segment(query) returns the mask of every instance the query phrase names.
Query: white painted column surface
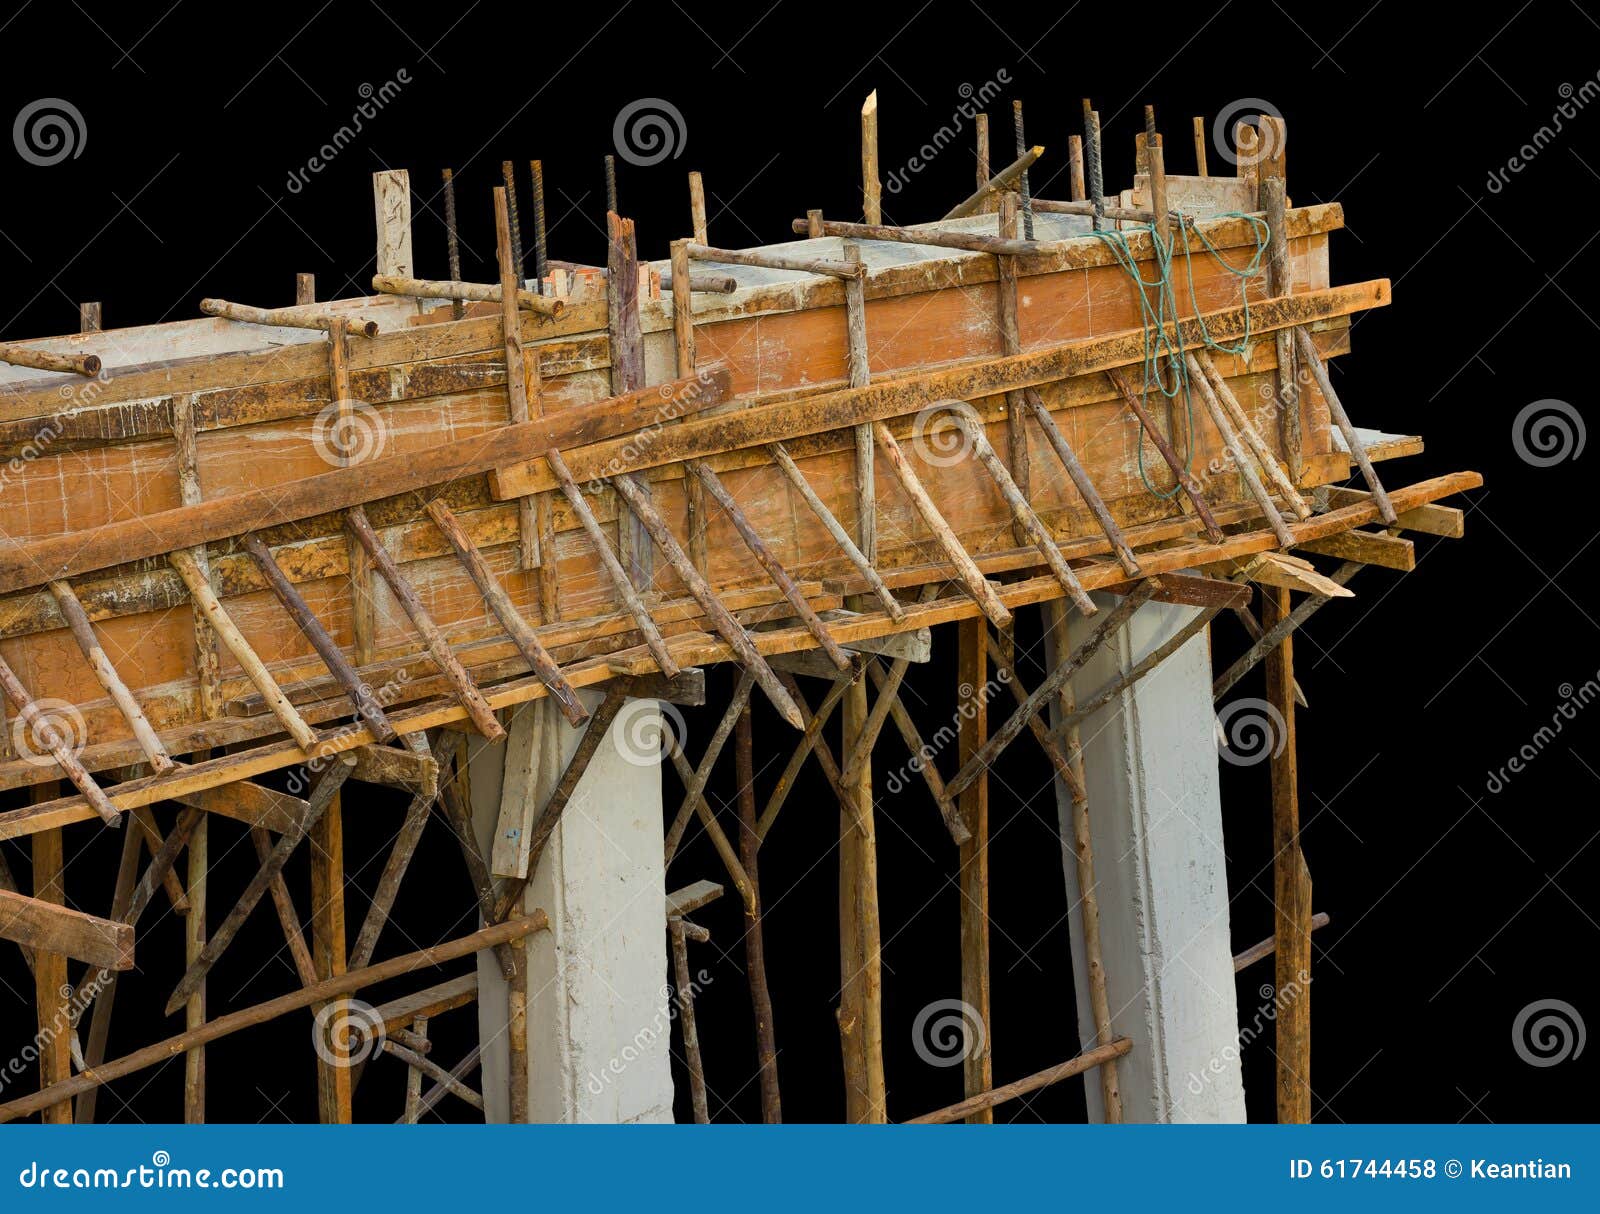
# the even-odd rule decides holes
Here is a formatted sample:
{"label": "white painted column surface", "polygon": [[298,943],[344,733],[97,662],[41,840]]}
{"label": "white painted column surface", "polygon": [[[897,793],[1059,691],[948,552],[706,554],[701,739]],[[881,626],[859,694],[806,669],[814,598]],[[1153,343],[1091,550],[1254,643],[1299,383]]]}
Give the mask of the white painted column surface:
{"label": "white painted column surface", "polygon": [[[629,700],[603,738],[535,869],[525,894],[524,909],[543,908],[552,926],[522,942],[528,962],[527,1051],[530,1119],[535,1122],[668,1122],[673,1116],[663,840],[658,704],[650,700]],[[514,855],[516,849],[497,837],[533,827],[584,731],[569,725],[546,698],[513,709],[506,740],[493,746],[473,737],[469,771],[472,816],[485,857]],[[508,986],[493,953],[484,953],[478,965],[483,1088],[488,1121],[505,1122],[509,1112]],[[591,712],[602,698],[595,692],[579,691]]]}
{"label": "white painted column surface", "polygon": [[[1224,855],[1209,639],[1204,629],[1145,677],[1083,723],[1081,729],[1104,963],[1113,1030],[1132,1039],[1133,1049],[1117,1063],[1125,1121],[1241,1122],[1245,1119]],[[1141,607],[1072,681],[1075,697],[1083,702],[1183,628],[1199,609],[1153,602]],[[1071,846],[1070,798],[1058,781],[1056,792],[1065,866],[1080,1034],[1086,1046],[1093,1040],[1077,872]],[[1073,613],[1067,632],[1070,644],[1082,642],[1097,621]],[[1103,1120],[1100,1086],[1091,1078],[1086,1084],[1091,1120]],[[1052,666],[1066,656],[1058,642],[1046,648]],[[1115,605],[1115,596],[1095,595],[1104,611]]]}

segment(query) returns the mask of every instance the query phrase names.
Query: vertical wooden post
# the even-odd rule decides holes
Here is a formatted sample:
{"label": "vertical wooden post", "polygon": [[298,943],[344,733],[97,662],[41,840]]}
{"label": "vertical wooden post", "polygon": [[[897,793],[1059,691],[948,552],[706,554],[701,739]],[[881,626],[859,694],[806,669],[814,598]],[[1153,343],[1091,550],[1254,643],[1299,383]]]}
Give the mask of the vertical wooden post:
{"label": "vertical wooden post", "polygon": [[[1028,412],[1022,390],[1007,392],[1007,469],[1025,501],[1029,495],[1030,475],[1026,424]],[[997,317],[1003,354],[1015,354],[1021,351],[1018,309],[1018,288],[1015,256],[997,256]],[[1015,239],[1018,235],[1019,197],[1008,190],[1000,197],[998,233],[1002,238]],[[1020,522],[1013,521],[1013,538],[1018,545],[1029,542],[1026,531]]]}
{"label": "vertical wooden post", "polygon": [[316,296],[315,275],[311,273],[296,273],[295,305],[308,305],[316,302]]}
{"label": "vertical wooden post", "polygon": [[701,244],[708,244],[708,229],[703,181],[702,174],[697,171],[689,171],[688,176],[691,212],[691,227],[694,234],[694,242]]}
{"label": "vertical wooden post", "polygon": [[102,328],[102,304],[98,302],[85,302],[80,304],[80,332],[85,333],[101,332]]}
{"label": "vertical wooden post", "polygon": [[768,1124],[782,1123],[781,1103],[772,1001],[767,979],[758,866],[759,837],[755,799],[751,715],[747,705],[736,723],[735,749],[739,816],[739,858],[750,888],[751,907],[746,910],[747,923],[744,938],[747,970],[755,1025],[763,1119]]}
{"label": "vertical wooden post", "polygon": [[[207,942],[208,838],[209,814],[202,814],[189,836],[187,859],[187,892],[189,911],[184,920],[186,967],[191,968],[196,965]],[[206,1119],[206,1059],[204,1046],[191,1049],[185,1054],[184,1118],[185,1124],[204,1124]],[[206,1019],[206,984],[203,979],[185,1003],[185,1030],[192,1032],[204,1026]]]}
{"label": "vertical wooden post", "polygon": [[[840,913],[841,1001],[838,1016],[843,1053],[846,1093],[846,1120],[855,1124],[887,1122],[882,1048],[880,924],[878,914],[876,845],[869,754],[862,759],[845,789],[855,804],[841,803],[840,883]],[[842,704],[843,731],[841,753],[850,756],[861,741],[869,715],[865,678],[858,678],[845,693]]]}
{"label": "vertical wooden post", "polygon": [[376,272],[381,275],[414,277],[412,243],[412,209],[408,172],[404,170],[385,170],[373,174],[374,198],[377,235],[376,258]]}
{"label": "vertical wooden post", "polygon": [[[688,239],[671,241],[670,254],[676,371],[679,378],[694,374],[697,354],[694,331],[692,296],[690,285],[690,260],[687,253]],[[709,555],[707,549],[705,495],[704,485],[697,476],[686,474],[684,478],[686,505],[686,530],[688,551],[693,564],[703,575],[707,573]]]}
{"label": "vertical wooden post", "polygon": [[[1311,881],[1300,844],[1292,633],[1266,654],[1267,701],[1282,721],[1282,744],[1270,760],[1273,839],[1277,1106],[1279,1123],[1306,1124],[1311,1117],[1309,972],[1311,960]],[[1262,627],[1267,632],[1290,614],[1290,593],[1284,588],[1262,585]]]}
{"label": "vertical wooden post", "polygon": [[1195,151],[1198,177],[1208,177],[1206,142],[1205,119],[1200,116],[1196,116],[1192,119],[1193,127],[1193,143]]}
{"label": "vertical wooden post", "polygon": [[[337,792],[310,834],[312,903],[312,953],[318,979],[326,979],[346,972],[346,941],[341,796]],[[352,1119],[352,1073],[345,1053],[349,1041],[342,1031],[348,1020],[348,999],[334,1000],[332,1014],[322,1017],[334,1030],[326,1040],[331,1062],[318,1057],[317,1066],[319,1120],[325,1124],[349,1124]]]}
{"label": "vertical wooden post", "polygon": [[[876,560],[875,444],[873,428],[869,423],[855,426],[855,498],[857,514],[857,546],[870,564]],[[870,366],[868,357],[864,282],[862,278],[844,279],[847,325],[848,367],[851,388],[870,385]],[[852,242],[846,242],[842,254],[846,261],[860,262],[860,249]]]}
{"label": "vertical wooden post", "polygon": [[[64,954],[48,952],[41,948],[35,951],[34,964],[35,993],[39,1032],[40,1085],[45,1087],[71,1078],[70,1038],[71,1034],[67,959]],[[32,836],[33,896],[38,900],[58,905],[65,905],[63,878],[64,861],[62,832],[59,828],[38,832]],[[67,1100],[44,1109],[41,1118],[44,1124],[72,1124],[72,1102]],[[50,800],[59,791],[55,781],[34,787],[34,801]]]}
{"label": "vertical wooden post", "polygon": [[[987,773],[981,774],[961,791],[957,802],[961,818],[971,837],[960,848],[959,873],[962,1000],[979,1016],[978,1041],[967,1040],[962,1064],[966,1097],[974,1096],[992,1089],[989,914],[988,805]],[[985,689],[987,681],[986,622],[982,617],[958,622],[958,696],[967,699],[958,718],[958,766],[964,766],[988,739]],[[979,1110],[966,1119],[971,1123],[993,1124],[993,1109]]]}
{"label": "vertical wooden post", "polygon": [[[352,645],[356,666],[363,666],[372,663],[376,655],[377,624],[377,575],[370,556],[352,534],[347,534],[346,540],[352,623]],[[338,419],[332,423],[341,440],[333,445],[339,466],[347,466],[349,454],[345,446],[353,436],[353,427],[348,424],[349,411],[352,406],[349,371],[349,338],[343,321],[335,321],[328,333],[330,393],[338,408]]]}
{"label": "vertical wooden post", "polygon": [[1071,135],[1068,142],[1069,180],[1070,196],[1072,200],[1083,201],[1087,198],[1084,171],[1084,160],[1083,137],[1079,135]]}
{"label": "vertical wooden post", "polygon": [[[644,357],[638,295],[638,261],[633,221],[608,212],[608,251],[607,280],[608,328],[611,352],[610,387],[614,396],[644,387]],[[648,532],[627,505],[618,498],[618,542],[623,564],[636,588],[649,592],[653,582],[653,550]],[[636,483],[648,494],[648,483],[641,479]]]}
{"label": "vertical wooden post", "polygon": [[869,224],[881,224],[881,182],[879,172],[878,137],[878,102],[876,90],[872,90],[864,103],[861,112],[861,155],[864,211],[865,222]]}
{"label": "vertical wooden post", "polygon": [[[1304,462],[1300,397],[1296,373],[1296,351],[1291,329],[1275,331],[1277,405],[1280,413],[1279,432],[1289,477],[1298,486],[1304,473]],[[1269,290],[1274,296],[1292,293],[1293,283],[1285,228],[1286,200],[1285,183],[1281,177],[1271,176],[1261,183],[1260,195],[1269,228]]]}

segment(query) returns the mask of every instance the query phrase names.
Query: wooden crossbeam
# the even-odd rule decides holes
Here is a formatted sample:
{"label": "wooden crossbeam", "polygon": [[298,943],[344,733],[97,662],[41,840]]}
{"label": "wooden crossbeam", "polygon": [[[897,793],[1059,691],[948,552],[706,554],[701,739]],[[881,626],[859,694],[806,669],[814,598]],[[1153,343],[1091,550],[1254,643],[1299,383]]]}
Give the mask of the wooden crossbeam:
{"label": "wooden crossbeam", "polygon": [[207,942],[198,959],[188,969],[175,988],[166,1005],[165,1014],[171,1015],[183,1004],[230,945],[251,912],[270,888],[274,878],[280,875],[290,855],[323,816],[354,766],[354,756],[338,755],[329,761],[308,801],[309,809],[304,823],[297,829],[281,835],[266,862],[261,865],[232,909]]}
{"label": "wooden crossbeam", "polygon": [[1127,1054],[1133,1047],[1128,1037],[1118,1037],[1110,1043],[1087,1050],[1075,1058],[1006,1085],[912,1119],[903,1124],[946,1124],[967,1119],[973,1114],[1040,1089]]}
{"label": "wooden crossbeam", "polygon": [[[430,280],[378,274],[371,281],[372,288],[381,293],[421,298],[500,303],[503,297],[503,287],[499,284],[482,284],[451,280]],[[518,288],[513,293],[517,309],[548,317],[558,317],[564,309],[564,303],[557,298]]]}
{"label": "wooden crossbeam", "polygon": [[576,727],[588,720],[588,713],[531,626],[526,622],[468,534],[443,500],[436,497],[427,504],[427,512],[455,551],[459,561],[490,608],[531,668],[550,689],[551,697],[569,722]]}
{"label": "wooden crossbeam", "polygon": [[1356,529],[1318,540],[1312,540],[1298,546],[1300,550],[1386,568],[1401,572],[1409,572],[1416,567],[1415,542],[1402,537]]}
{"label": "wooden crossbeam", "polygon": [[504,737],[504,732],[474,681],[452,649],[448,639],[428,613],[415,589],[404,576],[370,524],[363,507],[358,505],[346,510],[344,524],[371,559],[374,566],[401,605],[416,631],[423,640],[440,673],[445,677],[475,728],[490,741],[497,741]]}
{"label": "wooden crossbeam", "polygon": [[244,536],[244,546],[274,594],[371,730],[378,741],[387,742],[397,735],[371,689],[361,678],[290,580],[286,577],[259,533],[251,532]]}
{"label": "wooden crossbeam", "polygon": [[691,241],[686,247],[686,254],[691,260],[793,271],[849,279],[859,279],[865,274],[863,265],[842,260],[778,253],[766,250],[734,250],[711,247]]}
{"label": "wooden crossbeam", "polygon": [[39,900],[0,888],[0,938],[15,941],[26,949],[40,949],[107,969],[120,971],[132,968],[134,959],[133,929],[129,925],[91,915],[59,904]]}
{"label": "wooden crossbeam", "polygon": [[[1431,503],[1398,512],[1395,526],[1403,529],[1448,538],[1461,538],[1464,534],[1465,510]],[[1373,500],[1371,495],[1358,489],[1330,485],[1325,490],[1331,508],[1369,503]]]}
{"label": "wooden crossbeam", "polygon": [[379,328],[377,322],[333,314],[310,312],[298,307],[270,309],[256,307],[214,298],[204,298],[199,305],[202,313],[243,323],[277,327],[291,327],[329,331],[336,326],[346,325],[350,334],[369,338],[376,336]]}

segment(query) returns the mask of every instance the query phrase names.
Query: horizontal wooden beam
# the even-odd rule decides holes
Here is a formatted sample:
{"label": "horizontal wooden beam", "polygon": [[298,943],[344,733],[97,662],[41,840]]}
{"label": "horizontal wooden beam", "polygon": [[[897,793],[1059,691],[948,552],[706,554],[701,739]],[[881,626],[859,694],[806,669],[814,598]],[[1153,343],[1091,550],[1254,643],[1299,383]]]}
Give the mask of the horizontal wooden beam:
{"label": "horizontal wooden beam", "polygon": [[1072,1059],[1009,1084],[968,1098],[960,1102],[910,1120],[904,1124],[946,1124],[962,1120],[974,1113],[1022,1096],[1070,1077],[1081,1074],[1091,1068],[1125,1055],[1132,1049],[1132,1041],[1126,1037],[1118,1037],[1105,1045],[1092,1048]]}
{"label": "horizontal wooden beam", "polygon": [[1415,543],[1408,539],[1383,533],[1356,529],[1337,535],[1296,545],[1299,550],[1382,567],[1401,572],[1409,572],[1416,567]]}
{"label": "horizontal wooden beam", "polygon": [[[386,294],[404,295],[410,297],[500,303],[502,296],[499,284],[482,284],[448,280],[430,280],[379,274],[372,278],[373,289]],[[565,306],[560,299],[521,289],[515,294],[519,309],[547,316],[559,316]]]}
{"label": "horizontal wooden beam", "polygon": [[[1449,538],[1462,538],[1464,534],[1465,511],[1459,508],[1443,506],[1431,503],[1399,514],[1396,524],[1402,529]],[[1359,503],[1371,499],[1371,495],[1364,491],[1347,487],[1331,486],[1326,489],[1330,505],[1335,508]]]}
{"label": "horizontal wooden beam", "polygon": [[46,902],[0,888],[0,938],[11,940],[27,948],[66,956],[105,970],[126,971],[134,965],[134,932],[131,925],[101,918],[57,904]]}

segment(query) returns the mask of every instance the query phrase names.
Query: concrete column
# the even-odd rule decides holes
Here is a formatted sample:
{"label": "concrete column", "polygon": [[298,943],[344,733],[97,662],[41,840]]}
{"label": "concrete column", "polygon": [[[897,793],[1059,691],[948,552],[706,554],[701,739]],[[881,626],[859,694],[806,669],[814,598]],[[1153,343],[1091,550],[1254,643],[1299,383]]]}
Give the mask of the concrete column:
{"label": "concrete column", "polygon": [[[670,1122],[674,1102],[668,1050],[672,1028],[667,977],[662,797],[657,748],[659,710],[654,701],[632,700],[625,705],[592,759],[545,850],[525,894],[525,908],[544,908],[552,928],[523,942],[529,968],[526,1028],[530,1120],[537,1122]],[[469,765],[473,819],[485,857],[492,855],[495,833],[535,822],[583,734],[567,724],[547,699],[515,709],[505,742],[490,747],[475,737]],[[508,986],[492,953],[479,957],[479,1018],[483,1055],[483,1091],[490,1123],[509,1119]],[[513,765],[529,774],[507,785],[503,771],[507,750],[533,758]],[[591,711],[600,701],[599,693],[580,692]]]}
{"label": "concrete column", "polygon": [[[1245,1119],[1224,857],[1209,641],[1203,630],[1146,677],[1082,724],[1082,736],[1104,960],[1113,1030],[1132,1039],[1132,1052],[1117,1063],[1125,1121],[1241,1122]],[[1073,682],[1074,695],[1085,700],[1180,630],[1198,612],[1196,608],[1150,602],[1094,656]],[[1057,803],[1062,832],[1080,1032],[1086,1045],[1093,1038],[1076,869],[1070,849],[1070,800],[1058,782]],[[1068,630],[1070,644],[1081,643],[1096,622],[1073,613]],[[1091,1119],[1104,1119],[1099,1085],[1086,1083]],[[1058,643],[1047,643],[1051,665],[1065,657]],[[1096,602],[1108,611],[1117,599],[1096,594]]]}

